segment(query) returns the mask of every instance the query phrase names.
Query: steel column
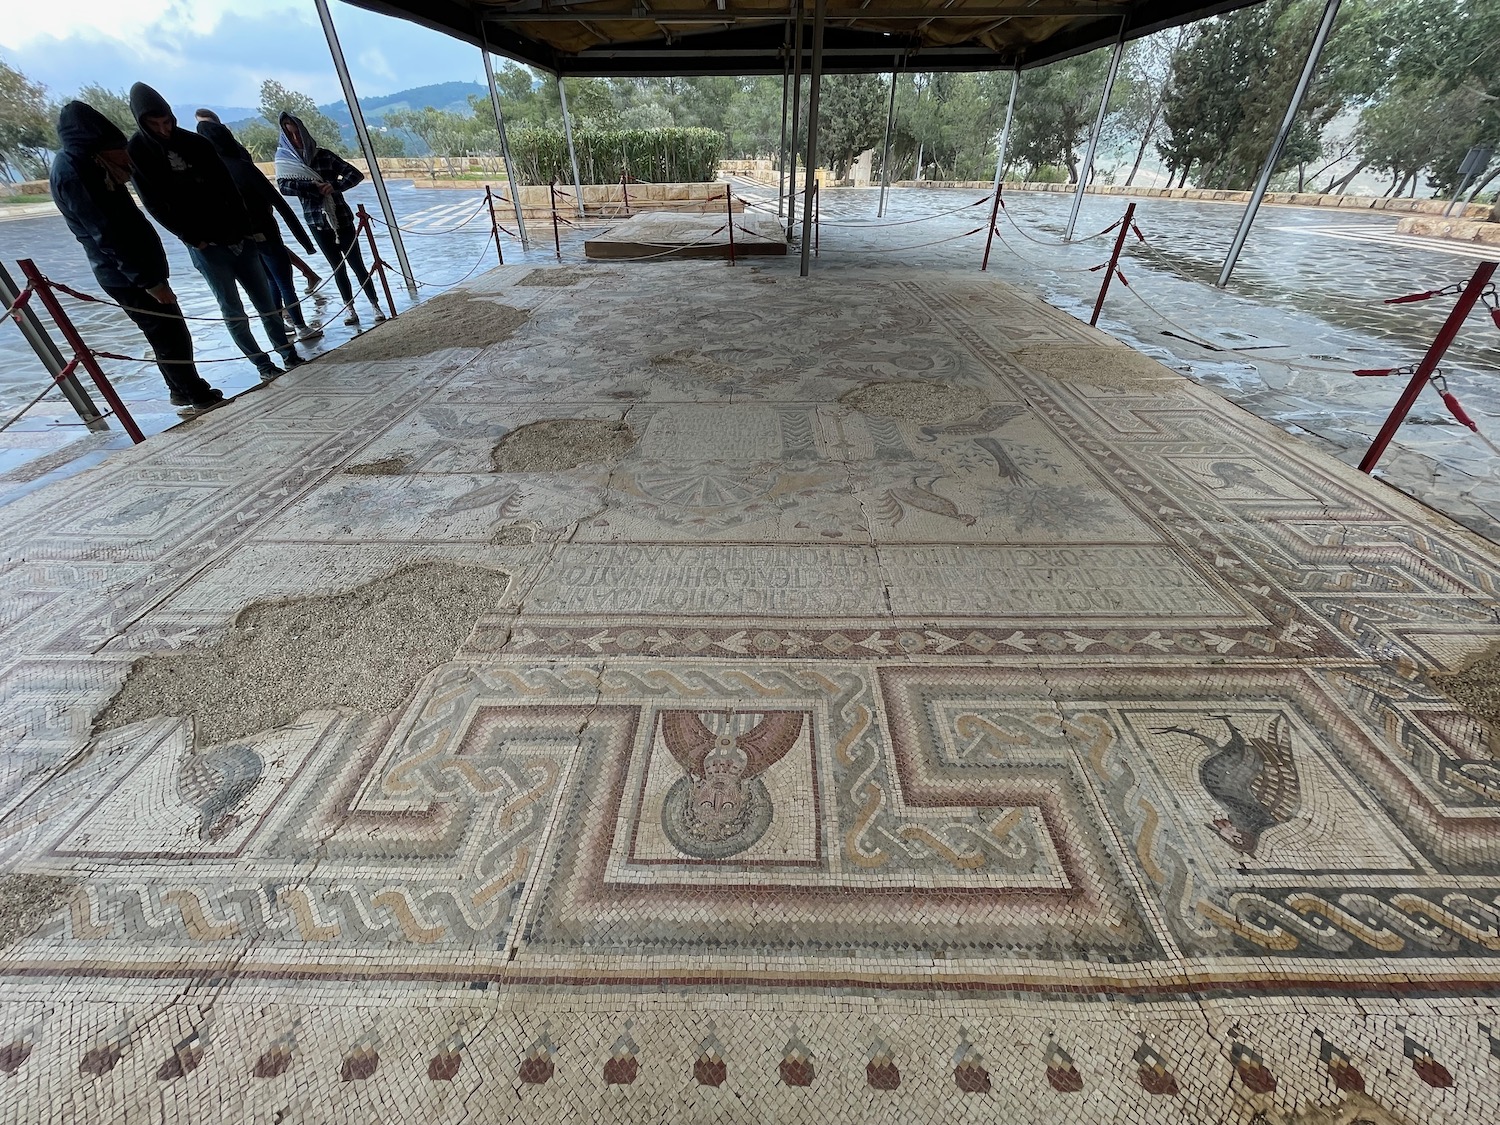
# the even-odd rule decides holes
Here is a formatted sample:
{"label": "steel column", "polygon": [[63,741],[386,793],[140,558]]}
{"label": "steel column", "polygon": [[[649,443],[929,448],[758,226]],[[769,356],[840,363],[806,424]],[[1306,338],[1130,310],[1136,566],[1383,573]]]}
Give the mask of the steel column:
{"label": "steel column", "polygon": [[[75,374],[62,375],[66,365],[61,353],[32,308],[27,304],[16,310],[15,319],[22,334],[68,402],[90,430],[103,431],[110,427]],[[0,302],[9,307],[20,296],[20,290],[4,265],[0,263]]]}
{"label": "steel column", "polygon": [[578,162],[577,161],[566,98],[564,78],[559,74],[558,79],[558,86],[566,139],[574,178],[577,208],[579,217],[584,218],[585,216]]}
{"label": "steel column", "polygon": [[799,152],[802,65],[804,46],[804,0],[794,0],[796,7],[792,104],[789,175],[788,182],[788,217],[786,236],[790,241],[796,222],[796,181],[797,157]]}
{"label": "steel column", "polygon": [[778,154],[778,189],[777,210],[778,220],[785,215],[788,109],[790,86],[790,77],[791,57],[789,52],[791,32],[790,22],[784,32],[783,81],[781,112],[781,133]]}
{"label": "steel column", "polygon": [[314,0],[335,67],[350,113],[358,141],[368,163],[371,182],[375,190],[387,224],[389,234],[411,297],[417,300],[417,284],[402,239],[395,212],[390,200],[378,162],[326,0]]}
{"label": "steel column", "polygon": [[1316,73],[1321,56],[1339,11],[1341,0],[1327,0],[1323,15],[1279,130],[1273,142],[1244,213],[1217,281],[1218,288],[1226,286],[1235,267],[1270,181],[1312,80]]}
{"label": "steel column", "polygon": [[996,169],[992,191],[999,193],[1007,156],[1009,135],[1012,127],[1013,117],[1018,95],[1019,79],[1019,66],[1013,72],[1013,82],[1003,127],[999,136]]}
{"label": "steel column", "polygon": [[826,0],[816,0],[815,8],[809,94],[806,166],[804,172],[805,188],[800,270],[800,276],[808,277],[812,240],[812,219],[811,208],[816,187],[816,172],[818,165],[818,120],[822,72],[824,28]]}
{"label": "steel column", "polygon": [[1093,164],[1109,101],[1125,45],[1126,21],[1122,18],[1120,30],[1113,49],[1094,126],[1091,132],[1084,162],[1080,171],[1068,222],[1065,230],[1064,241],[1071,241],[1085,190],[1092,174]]}
{"label": "steel column", "polygon": [[[501,152],[516,218],[518,236],[522,244],[523,250],[529,248],[529,240],[522,212],[520,197],[520,185],[512,164],[504,118],[490,52],[485,38],[482,52],[487,80],[501,147]],[[481,20],[481,34],[485,25]]]}
{"label": "steel column", "polygon": [[899,55],[897,61],[893,64],[888,112],[882,154],[882,177],[877,209],[877,218],[883,217],[890,180],[889,173],[889,164],[895,108],[897,78],[899,66]]}

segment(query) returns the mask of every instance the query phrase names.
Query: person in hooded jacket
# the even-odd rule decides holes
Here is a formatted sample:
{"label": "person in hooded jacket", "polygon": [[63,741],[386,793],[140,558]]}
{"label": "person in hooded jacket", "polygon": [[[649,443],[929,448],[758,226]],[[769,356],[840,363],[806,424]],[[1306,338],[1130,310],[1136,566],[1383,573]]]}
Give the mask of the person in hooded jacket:
{"label": "person in hooded jacket", "polygon": [[57,128],[61,149],[50,172],[51,194],[72,233],[83,248],[98,283],[140,329],[153,350],[173,405],[187,413],[210,409],[222,403],[224,395],[202,378],[194,363],[192,338],[169,281],[169,263],[160,238],[127,189],[132,169],[123,132],[100,112],[83,102],[71,101],[60,110]]}
{"label": "person in hooded jacket", "polygon": [[273,211],[280,213],[288,228],[310,254],[315,247],[286,198],[275,189],[228,127],[219,122],[199,118],[197,133],[208,140],[220,157],[239,191],[250,217],[252,235],[278,300],[302,342],[323,336],[321,327],[309,325],[305,318],[293,281],[292,264]]}
{"label": "person in hooded jacket", "polygon": [[361,254],[353,214],[342,195],[361,182],[365,176],[350,164],[317,143],[300,119],[285,111],[279,117],[280,135],[275,156],[276,185],[283,195],[299,197],[307,223],[333,269],[335,281],[349,311],[344,322],[351,325],[359,324],[359,316],[353,305],[353,295],[345,263],[352,267],[374,311],[374,321],[385,320]]}
{"label": "person in hooded jacket", "polygon": [[234,342],[267,381],[284,374],[254,339],[239,291],[242,286],[257,311],[266,334],[288,369],[304,362],[287,335],[273,290],[255,245],[251,219],[238,189],[212,144],[196,134],[179,128],[170,106],[158,92],[141,82],[130,87],[129,102],[139,128],[126,145],[134,168],[133,179],[144,206],[157,221],[186,244],[191,260],[212,290]]}

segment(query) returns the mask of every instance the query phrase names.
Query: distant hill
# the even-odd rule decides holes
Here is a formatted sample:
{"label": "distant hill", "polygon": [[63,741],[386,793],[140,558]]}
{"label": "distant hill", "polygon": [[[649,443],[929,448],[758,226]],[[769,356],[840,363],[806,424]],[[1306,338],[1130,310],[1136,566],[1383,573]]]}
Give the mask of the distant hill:
{"label": "distant hill", "polygon": [[[451,81],[402,90],[394,93],[360,98],[360,104],[368,125],[377,128],[382,127],[387,112],[430,107],[450,112],[469,113],[468,99],[470,95],[488,96],[487,86],[474,82]],[[343,141],[352,147],[356,143],[351,116],[344,101],[340,100],[317,108],[339,127]],[[251,120],[260,120],[259,109],[243,107],[223,107],[210,105],[224,123],[234,129]]]}

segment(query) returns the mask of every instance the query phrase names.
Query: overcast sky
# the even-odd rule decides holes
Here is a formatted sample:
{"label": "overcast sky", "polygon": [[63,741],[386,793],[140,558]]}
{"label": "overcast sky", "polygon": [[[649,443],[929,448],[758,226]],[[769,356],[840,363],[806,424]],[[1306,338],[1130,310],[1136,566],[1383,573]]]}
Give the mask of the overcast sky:
{"label": "overcast sky", "polygon": [[[342,97],[312,0],[31,0],[10,6],[0,21],[0,57],[49,89],[53,98],[64,98],[91,82],[122,90],[138,79],[154,85],[181,111],[190,105],[256,106],[260,81],[270,77],[312,96],[322,104]],[[403,21],[376,16],[335,0],[331,8],[360,97],[450,80],[483,82],[482,60],[475,48]]]}

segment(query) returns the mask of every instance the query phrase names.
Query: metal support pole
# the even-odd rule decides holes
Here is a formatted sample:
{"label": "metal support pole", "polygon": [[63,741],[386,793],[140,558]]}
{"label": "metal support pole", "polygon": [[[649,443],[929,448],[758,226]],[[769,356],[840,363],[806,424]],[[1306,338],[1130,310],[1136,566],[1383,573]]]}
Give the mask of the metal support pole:
{"label": "metal support pole", "polygon": [[810,212],[816,187],[816,170],[818,166],[818,128],[823,56],[824,25],[826,0],[815,0],[815,8],[809,92],[804,206],[801,250],[800,277],[808,276],[811,250],[812,216]]}
{"label": "metal support pole", "polygon": [[[66,364],[59,350],[28,302],[17,309],[14,316],[20,331],[66,399],[89,430],[102,431],[109,429],[107,422],[74,373],[64,374]],[[9,307],[17,300],[21,291],[4,265],[0,263],[0,302]]]}
{"label": "metal support pole", "polygon": [[998,194],[1003,176],[1008,148],[1008,142],[1013,120],[1013,115],[1017,100],[1019,83],[1019,67],[1013,73],[1013,82],[1003,127],[999,137],[996,170],[992,190]]}
{"label": "metal support pole", "polygon": [[1322,52],[1330,35],[1340,7],[1341,0],[1327,0],[1324,12],[1287,110],[1256,183],[1217,281],[1218,288],[1226,286],[1246,241],[1264,195],[1312,80],[1316,73]]}
{"label": "metal support pole", "polygon": [[630,216],[629,202],[627,180],[627,173],[622,171],[621,178],[622,196],[624,213],[626,217]]}
{"label": "metal support pole", "polygon": [[801,132],[800,111],[801,106],[802,68],[804,48],[804,0],[795,0],[796,9],[791,130],[789,147],[788,210],[786,236],[789,242],[795,229],[797,209],[796,196],[796,173]]}
{"label": "metal support pole", "polygon": [[580,218],[585,218],[584,203],[581,187],[581,182],[567,104],[564,79],[559,74],[558,79],[558,88],[567,144],[574,178],[578,214]]}
{"label": "metal support pole", "polygon": [[37,297],[74,353],[74,362],[82,365],[89,374],[96,387],[129,437],[137,444],[144,442],[145,437],[126,406],[99,365],[94,355],[57,299],[45,277],[31,259],[19,259],[17,263],[27,281],[34,289]]}
{"label": "metal support pole", "polygon": [[877,208],[877,218],[883,217],[890,182],[889,169],[890,153],[895,110],[897,77],[899,66],[899,55],[897,63],[893,65],[887,119],[882,150],[882,175]]}
{"label": "metal support pole", "polygon": [[372,260],[371,267],[379,276],[389,309],[389,315],[393,320],[397,314],[387,275],[388,265],[380,255],[374,236],[370,216],[361,203],[357,208],[357,225],[355,233],[356,240],[361,232],[366,236]]}
{"label": "metal support pole", "polygon": [[499,235],[499,226],[497,217],[495,213],[493,196],[490,185],[486,183],[485,190],[486,206],[491,219],[492,235],[497,253],[499,265],[504,265],[503,255]]}
{"label": "metal support pole", "polygon": [[1001,189],[997,186],[993,194],[992,208],[990,213],[984,254],[982,259],[981,272],[986,271],[990,256],[993,239],[997,225],[999,207],[1001,203]]}
{"label": "metal support pole", "polygon": [[1110,285],[1117,272],[1117,265],[1126,238],[1132,227],[1136,204],[1133,200],[1129,204],[1121,222],[1120,227],[1089,322],[1091,326],[1096,326]]}
{"label": "metal support pole", "polygon": [[[507,134],[491,57],[487,44],[481,50],[501,147],[501,151],[516,218],[518,235],[524,250],[529,248],[529,240],[522,212],[520,197],[520,185],[512,163]],[[481,20],[482,35],[484,25]]]}
{"label": "metal support pole", "polygon": [[783,60],[783,84],[781,110],[781,132],[778,153],[778,188],[777,211],[778,219],[784,217],[786,200],[788,104],[789,99],[791,58],[789,51],[790,47],[791,25],[787,25],[784,37]]}
{"label": "metal support pole", "polygon": [[417,284],[402,239],[396,216],[378,162],[326,0],[314,0],[361,149],[368,163],[370,179],[379,200],[400,267],[413,300],[417,299]]}
{"label": "metal support pole", "polygon": [[1409,383],[1359,465],[1359,470],[1368,474],[1372,471],[1451,344],[1496,271],[1498,263],[1486,261],[1480,263],[1429,349],[1417,367]]}
{"label": "metal support pole", "polygon": [[1092,174],[1093,164],[1107,109],[1125,45],[1126,21],[1122,18],[1120,30],[1113,49],[1094,125],[1090,135],[1085,158],[1080,172],[1064,237],[1064,241],[1071,241],[1085,190]]}

